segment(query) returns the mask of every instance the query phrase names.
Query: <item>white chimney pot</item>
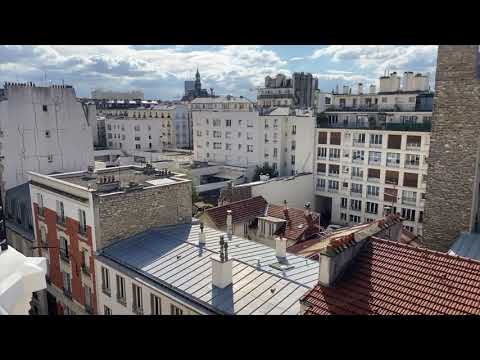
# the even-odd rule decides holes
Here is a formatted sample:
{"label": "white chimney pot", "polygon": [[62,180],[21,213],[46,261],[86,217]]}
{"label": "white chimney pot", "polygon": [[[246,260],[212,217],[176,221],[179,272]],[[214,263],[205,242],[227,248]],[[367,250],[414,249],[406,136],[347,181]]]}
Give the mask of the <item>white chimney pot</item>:
{"label": "white chimney pot", "polygon": [[217,255],[211,257],[212,265],[212,282],[214,286],[220,288],[224,288],[232,284],[232,261],[233,260],[229,259],[225,261],[221,261],[220,257]]}
{"label": "white chimney pot", "polygon": [[279,258],[286,258],[287,239],[285,239],[281,237],[277,237],[275,241],[276,241],[276,256]]}

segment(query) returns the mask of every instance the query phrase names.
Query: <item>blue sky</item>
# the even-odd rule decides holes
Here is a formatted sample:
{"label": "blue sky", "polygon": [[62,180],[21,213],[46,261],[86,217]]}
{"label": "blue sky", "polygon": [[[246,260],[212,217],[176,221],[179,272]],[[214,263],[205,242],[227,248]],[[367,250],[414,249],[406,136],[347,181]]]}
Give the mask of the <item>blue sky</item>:
{"label": "blue sky", "polygon": [[348,45],[300,46],[296,45],[256,46],[247,45],[215,46],[179,45],[175,46],[143,45],[93,45],[48,45],[28,46],[6,45],[0,47],[0,81],[33,81],[41,84],[46,74],[47,80],[59,83],[64,82],[74,86],[78,96],[89,96],[92,89],[101,88],[115,90],[143,90],[147,99],[177,100],[183,93],[183,80],[193,77],[198,65],[202,78],[203,88],[214,88],[217,94],[242,95],[255,100],[255,89],[263,84],[264,76],[282,73],[289,75],[297,71],[311,72],[319,78],[319,87],[326,92],[338,85],[353,85],[361,81],[366,86],[375,82],[387,70],[401,72],[408,70],[418,72],[429,73],[433,85],[435,70],[437,46],[427,45],[402,46],[396,45]]}

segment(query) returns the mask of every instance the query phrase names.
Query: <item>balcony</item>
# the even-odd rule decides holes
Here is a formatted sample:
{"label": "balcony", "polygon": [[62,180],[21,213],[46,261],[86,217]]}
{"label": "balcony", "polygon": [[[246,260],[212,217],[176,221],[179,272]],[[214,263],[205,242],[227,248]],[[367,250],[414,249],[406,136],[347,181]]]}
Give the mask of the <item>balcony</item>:
{"label": "balcony", "polygon": [[369,165],[377,166],[381,166],[381,160],[371,159],[369,159],[368,162]]}
{"label": "balcony", "polygon": [[317,119],[316,128],[332,128],[355,129],[385,130],[392,131],[406,131],[427,132],[431,132],[431,122],[417,123],[413,124],[399,123],[387,123],[383,120],[372,119],[368,121],[356,122],[358,121],[345,123],[341,122],[335,123],[330,123],[328,119]]}
{"label": "balcony", "polygon": [[363,173],[361,174],[353,174],[351,175],[351,179],[355,179],[358,180],[363,181]]}
{"label": "balcony", "polygon": [[352,144],[355,147],[365,147],[365,142],[360,141],[353,139]]}
{"label": "balcony", "polygon": [[326,176],[326,171],[321,172],[323,171],[317,171],[317,175],[320,176]]}
{"label": "balcony", "polygon": [[364,164],[364,159],[362,158],[352,158],[352,163],[359,164]]}
{"label": "balcony", "polygon": [[419,162],[413,162],[415,161],[408,162],[406,161],[404,165],[405,168],[412,169],[419,169]]}
{"label": "balcony", "polygon": [[350,207],[350,211],[357,212],[357,213],[361,213],[361,208],[358,208]]}
{"label": "balcony", "polygon": [[382,144],[378,144],[370,143],[369,146],[371,148],[382,148],[383,146]]}
{"label": "balcony", "polygon": [[326,187],[324,186],[320,186],[318,183],[316,186],[316,191],[320,192],[324,192],[326,191]]}
{"label": "balcony", "polygon": [[104,286],[106,285],[102,284],[102,292],[109,297],[111,296],[111,289]]}
{"label": "balcony", "polygon": [[86,227],[84,227],[80,225],[79,227],[78,236],[82,241],[87,242],[87,231]]}
{"label": "balcony", "polygon": [[337,172],[330,172],[329,171],[328,176],[333,177],[339,177],[339,173]]}
{"label": "balcony", "polygon": [[370,199],[379,199],[379,194],[376,194],[368,193],[368,191],[366,197]]}
{"label": "balcony", "polygon": [[328,188],[328,192],[331,193],[337,193],[339,192],[338,188]]}
{"label": "balcony", "polygon": [[387,159],[386,166],[388,167],[399,168],[400,166],[400,162],[399,160],[395,161],[388,161]]}
{"label": "balcony", "polygon": [[416,206],[416,199],[410,198],[402,198],[402,204],[407,205],[411,205]]}
{"label": "balcony", "polygon": [[124,306],[126,306],[126,299],[123,295],[123,297],[118,294],[117,295],[117,302],[123,305]]}
{"label": "balcony", "polygon": [[380,178],[376,177],[368,177],[367,180],[369,182],[378,183],[380,182]]}
{"label": "balcony", "polygon": [[327,159],[327,156],[325,155],[317,155],[317,160],[323,160],[323,161]]}
{"label": "balcony", "polygon": [[56,222],[57,226],[63,229],[67,228],[66,227],[66,219],[63,215],[63,217],[57,216]]}
{"label": "balcony", "polygon": [[419,151],[421,151],[421,143],[407,143],[406,146],[406,150]]}
{"label": "balcony", "polygon": [[338,162],[340,161],[340,157],[336,157],[330,156],[329,159],[329,161]]}

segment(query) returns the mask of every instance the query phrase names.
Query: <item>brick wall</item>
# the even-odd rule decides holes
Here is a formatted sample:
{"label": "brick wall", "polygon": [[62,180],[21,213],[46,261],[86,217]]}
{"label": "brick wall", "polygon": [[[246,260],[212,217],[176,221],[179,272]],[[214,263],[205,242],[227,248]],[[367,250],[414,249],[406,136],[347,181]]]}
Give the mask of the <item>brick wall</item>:
{"label": "brick wall", "polygon": [[477,180],[477,169],[480,132],[479,119],[480,115],[479,84],[477,77],[477,68],[478,46],[466,46],[445,45],[439,46],[437,62],[436,84],[430,150],[428,161],[427,187],[424,218],[424,241],[428,248],[446,252],[453,243],[461,231],[470,231],[473,223],[473,214],[472,210]]}
{"label": "brick wall", "polygon": [[[190,223],[192,214],[191,182],[183,182],[170,185],[118,194],[103,196],[94,196],[94,202],[95,216],[98,220],[96,232],[97,251],[115,242],[145,231],[152,227],[182,223]],[[180,216],[184,220],[179,220]]]}

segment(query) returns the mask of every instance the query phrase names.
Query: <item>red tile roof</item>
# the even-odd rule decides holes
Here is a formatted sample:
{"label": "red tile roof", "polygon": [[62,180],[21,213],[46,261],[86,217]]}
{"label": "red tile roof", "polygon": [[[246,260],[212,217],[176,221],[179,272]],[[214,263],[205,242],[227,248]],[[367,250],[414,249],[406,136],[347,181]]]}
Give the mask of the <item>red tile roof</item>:
{"label": "red tile roof", "polygon": [[261,195],[244,200],[233,202],[229,204],[212,208],[205,211],[205,214],[210,217],[210,218],[218,228],[226,226],[227,210],[232,210],[232,223],[234,224],[248,221],[264,215],[267,206],[267,202]]}
{"label": "red tile roof", "polygon": [[439,314],[480,314],[480,262],[469,259],[402,244],[397,242],[370,237],[345,272],[332,287],[317,285],[302,298],[307,315],[349,314],[387,314],[391,315],[418,314],[424,315]]}
{"label": "red tile roof", "polygon": [[[280,235],[288,239],[297,241],[303,239],[305,234],[305,239],[309,238],[320,231],[319,220],[319,214],[315,212],[311,212],[311,227],[308,223],[304,213],[304,210],[296,208],[288,208],[288,214],[289,220],[277,230],[276,235]],[[286,219],[284,212],[284,207],[279,205],[269,204],[267,212],[267,216],[269,216],[281,219]]]}

